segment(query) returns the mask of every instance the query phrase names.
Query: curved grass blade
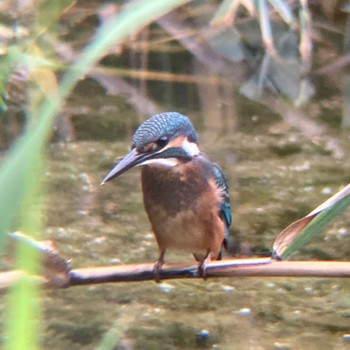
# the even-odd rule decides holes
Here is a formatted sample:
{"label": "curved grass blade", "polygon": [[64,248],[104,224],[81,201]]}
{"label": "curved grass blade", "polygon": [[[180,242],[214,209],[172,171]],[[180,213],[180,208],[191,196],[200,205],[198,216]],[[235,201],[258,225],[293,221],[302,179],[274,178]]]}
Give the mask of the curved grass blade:
{"label": "curved grass blade", "polygon": [[320,205],[306,216],[294,222],[282,231],[277,237],[273,246],[273,252],[272,257],[279,260],[286,259],[291,256],[294,252],[307,243],[319,234],[325,226],[346,209],[350,204],[350,183],[347,186]]}
{"label": "curved grass blade", "polygon": [[[55,87],[54,91],[46,92],[45,99],[40,108],[35,105],[35,113],[37,117],[24,134],[10,151],[0,166],[0,249],[7,233],[20,212],[24,217],[21,225],[24,231],[31,233],[40,231],[40,214],[34,212],[38,208],[33,203],[39,179],[43,172],[38,170],[38,163],[42,164],[43,149],[50,135],[56,114],[76,83],[107,50],[120,43],[130,35],[157,18],[189,0],[177,0],[162,2],[155,0],[145,2],[139,1],[129,4],[114,18],[100,29],[93,41],[85,50],[80,60],[75,63],[66,73],[59,88]],[[40,309],[37,304],[38,286],[34,283],[29,275],[24,275],[10,293],[7,325],[4,338],[8,341],[5,345],[6,349],[26,350],[37,349],[40,325]],[[38,268],[38,260],[33,249],[33,254],[28,253],[28,246],[21,244],[18,251],[17,266],[22,267],[30,273]],[[21,62],[17,53],[11,62]]]}
{"label": "curved grass blade", "polygon": [[273,39],[271,24],[269,13],[267,6],[266,0],[258,0],[259,23],[261,30],[262,39],[265,47],[266,52],[271,56],[273,57],[277,56],[277,55],[274,44]]}
{"label": "curved grass blade", "polygon": [[295,21],[292,10],[287,1],[281,0],[269,0],[269,1],[271,5],[278,13],[281,17],[292,29],[293,25],[294,27]]}
{"label": "curved grass blade", "polygon": [[[82,57],[66,73],[57,91],[48,95],[38,112],[38,120],[32,128],[28,130],[10,151],[0,166],[0,248],[1,248],[5,235],[10,229],[12,223],[17,214],[25,193],[23,186],[29,172],[35,168],[35,158],[40,152],[50,134],[58,110],[76,83],[92,66],[104,54],[111,48],[126,39],[130,34],[139,30],[157,18],[167,13],[190,0],[175,0],[163,2],[155,0],[145,2],[139,0],[129,5],[101,28],[94,39],[83,52]],[[15,54],[13,62],[17,60]]]}

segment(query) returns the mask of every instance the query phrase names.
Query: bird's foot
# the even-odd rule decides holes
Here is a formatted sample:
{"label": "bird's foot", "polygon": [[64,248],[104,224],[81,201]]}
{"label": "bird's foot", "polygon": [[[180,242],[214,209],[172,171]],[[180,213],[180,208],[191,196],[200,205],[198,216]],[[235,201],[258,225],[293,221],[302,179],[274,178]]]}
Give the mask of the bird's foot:
{"label": "bird's foot", "polygon": [[199,263],[198,268],[198,275],[201,277],[205,280],[207,279],[206,272],[207,266],[209,262],[210,264],[211,259],[210,252],[208,252],[204,259]]}
{"label": "bird's foot", "polygon": [[206,274],[206,265],[208,264],[202,263],[201,262],[198,266],[198,275],[204,279],[205,280],[207,279]]}
{"label": "bird's foot", "polygon": [[157,261],[155,262],[153,270],[155,282],[158,283],[160,283],[161,282],[160,275],[161,268],[164,263],[164,254],[161,254],[161,255]]}

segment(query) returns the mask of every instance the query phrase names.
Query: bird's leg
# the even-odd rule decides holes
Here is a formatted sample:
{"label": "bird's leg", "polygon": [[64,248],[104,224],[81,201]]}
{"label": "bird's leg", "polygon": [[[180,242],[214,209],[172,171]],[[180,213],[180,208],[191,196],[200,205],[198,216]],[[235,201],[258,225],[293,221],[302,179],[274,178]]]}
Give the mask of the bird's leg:
{"label": "bird's leg", "polygon": [[206,272],[207,264],[210,263],[211,259],[210,250],[208,250],[206,255],[205,256],[200,262],[198,266],[198,272],[199,276],[206,280]]}
{"label": "bird's leg", "polygon": [[159,257],[156,262],[155,262],[153,271],[154,273],[154,277],[156,282],[159,283],[161,282],[160,277],[160,272],[161,268],[165,261],[164,260],[165,250],[162,250]]}

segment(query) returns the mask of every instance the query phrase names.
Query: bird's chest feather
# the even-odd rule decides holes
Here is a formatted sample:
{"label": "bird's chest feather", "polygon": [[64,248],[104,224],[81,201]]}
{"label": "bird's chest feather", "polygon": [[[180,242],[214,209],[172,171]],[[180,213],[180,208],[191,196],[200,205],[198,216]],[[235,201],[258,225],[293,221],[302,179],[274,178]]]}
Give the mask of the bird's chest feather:
{"label": "bird's chest feather", "polygon": [[142,171],[142,187],[143,191],[145,208],[150,220],[158,242],[160,246],[176,248],[181,250],[200,251],[208,249],[208,237],[213,234],[214,226],[217,223],[219,206],[222,194],[217,188],[211,171],[210,164],[198,164],[190,162],[171,168],[144,167]]}

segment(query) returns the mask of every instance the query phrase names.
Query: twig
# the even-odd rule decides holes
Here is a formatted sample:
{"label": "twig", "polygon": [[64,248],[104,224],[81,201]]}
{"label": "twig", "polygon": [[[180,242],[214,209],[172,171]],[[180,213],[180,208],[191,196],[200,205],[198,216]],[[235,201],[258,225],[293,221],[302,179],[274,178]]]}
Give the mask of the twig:
{"label": "twig", "polygon": [[[154,264],[131,264],[129,265],[115,266],[97,267],[78,269],[72,270],[70,274],[70,284],[71,286],[75,285],[103,283],[110,282],[124,282],[137,281],[154,280]],[[216,261],[208,264],[206,271],[206,278],[214,277],[228,276],[229,271],[239,268],[250,266],[265,265],[271,262],[271,258],[260,258],[258,259],[240,259]],[[198,265],[178,264],[166,264],[162,266],[160,274],[161,280],[187,278],[201,278],[198,273]]]}
{"label": "twig", "polygon": [[[219,277],[274,277],[278,276],[283,277],[350,277],[350,261],[273,261],[269,258],[263,258],[259,259],[245,259],[225,260],[211,263],[207,265],[206,278]],[[96,267],[72,270],[70,274],[71,279],[69,286],[114,282],[122,282],[154,280],[153,264],[138,264],[136,265],[131,265],[100,267]],[[181,278],[201,278],[198,274],[198,270],[196,265],[191,266],[183,264],[167,264],[162,267],[160,276],[162,280]]]}
{"label": "twig", "polygon": [[[350,277],[350,261],[274,261],[269,258],[258,258],[254,259],[237,259],[217,261],[208,264],[206,272],[206,278],[231,277],[318,277],[322,278],[345,277]],[[47,277],[40,277],[36,276],[33,280],[37,283],[47,286],[57,288],[65,288],[69,287],[93,284],[154,280],[153,264],[131,264],[123,265],[81,268],[70,270],[65,284],[60,283],[56,284],[54,279]],[[165,264],[162,268],[160,275],[161,280],[191,278],[199,278],[197,265],[179,264]],[[0,272],[0,290],[8,288],[25,275],[19,271]]]}
{"label": "twig", "polygon": [[333,61],[312,72],[311,76],[336,74],[339,70],[343,69],[348,65],[350,64],[350,54],[346,54],[339,57]]}

